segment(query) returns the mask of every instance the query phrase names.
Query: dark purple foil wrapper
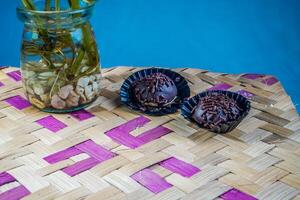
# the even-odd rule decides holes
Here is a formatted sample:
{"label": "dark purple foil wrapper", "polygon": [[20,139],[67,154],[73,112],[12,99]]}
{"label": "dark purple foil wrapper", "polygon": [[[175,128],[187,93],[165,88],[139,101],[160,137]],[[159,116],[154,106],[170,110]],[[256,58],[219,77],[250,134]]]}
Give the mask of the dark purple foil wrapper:
{"label": "dark purple foil wrapper", "polygon": [[206,91],[198,94],[188,100],[187,100],[182,104],[181,111],[182,115],[187,119],[196,123],[200,126],[198,127],[204,128],[198,123],[194,120],[193,116],[193,112],[194,110],[197,106],[199,102],[200,98],[202,98],[211,94],[212,93],[216,93],[223,94],[236,101],[237,105],[243,110],[241,112],[240,110],[240,115],[233,121],[228,121],[228,122],[217,125],[209,129],[208,130],[212,132],[219,133],[224,133],[232,131],[247,115],[249,113],[251,106],[251,104],[249,100],[240,94],[229,91],[217,90],[209,90],[211,91]]}
{"label": "dark purple foil wrapper", "polygon": [[[142,112],[146,114],[159,116],[174,113],[180,108],[183,101],[190,97],[190,89],[186,80],[179,74],[173,71],[167,69],[159,68],[148,68],[136,72],[127,78],[124,82],[120,89],[120,93],[121,103],[125,105],[134,110]],[[136,82],[150,75],[156,73],[161,73],[165,75],[171,79],[175,83],[177,90],[177,96],[176,100],[166,107],[162,106],[154,106],[149,108],[145,110],[143,105],[135,99],[134,89]]]}

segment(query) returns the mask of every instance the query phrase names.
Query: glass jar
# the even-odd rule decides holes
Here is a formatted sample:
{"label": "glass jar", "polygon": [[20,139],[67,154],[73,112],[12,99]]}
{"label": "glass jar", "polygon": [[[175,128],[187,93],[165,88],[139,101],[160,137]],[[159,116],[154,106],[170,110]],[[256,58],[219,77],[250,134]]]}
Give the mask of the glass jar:
{"label": "glass jar", "polygon": [[97,98],[100,92],[100,79],[101,79],[99,55],[94,35],[89,21],[95,2],[95,1],[67,0],[63,4],[59,5],[50,0],[32,2],[31,0],[22,0],[30,4],[17,8],[18,17],[24,22],[24,26],[21,50],[21,68],[23,85],[29,101],[36,107],[47,112],[68,112],[78,110],[88,105]]}

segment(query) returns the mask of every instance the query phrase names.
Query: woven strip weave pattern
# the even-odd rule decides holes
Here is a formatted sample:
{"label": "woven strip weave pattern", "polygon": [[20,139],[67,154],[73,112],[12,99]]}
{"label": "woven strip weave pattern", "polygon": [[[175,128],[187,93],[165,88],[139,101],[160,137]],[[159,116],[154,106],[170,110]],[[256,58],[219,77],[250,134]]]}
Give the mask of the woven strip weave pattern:
{"label": "woven strip weave pattern", "polygon": [[251,100],[252,107],[249,114],[236,129],[225,135],[212,133],[184,119],[179,112],[171,115],[156,117],[148,116],[131,110],[119,104],[119,89],[125,79],[131,74],[141,69],[133,67],[119,67],[103,69],[102,91],[100,97],[88,108],[66,114],[51,114],[42,112],[35,108],[27,101],[22,88],[21,73],[18,68],[7,67],[0,69],[0,200],[29,199],[80,199],[99,200],[130,199],[134,200],[147,199],[161,199],[166,200],[181,199],[190,200],[201,199],[246,200],[265,199],[269,200],[300,199],[300,119],[293,104],[280,83],[275,77],[258,74],[241,74],[235,75],[209,72],[205,70],[185,68],[173,69],[188,80],[193,95],[205,90],[227,90],[236,92]]}

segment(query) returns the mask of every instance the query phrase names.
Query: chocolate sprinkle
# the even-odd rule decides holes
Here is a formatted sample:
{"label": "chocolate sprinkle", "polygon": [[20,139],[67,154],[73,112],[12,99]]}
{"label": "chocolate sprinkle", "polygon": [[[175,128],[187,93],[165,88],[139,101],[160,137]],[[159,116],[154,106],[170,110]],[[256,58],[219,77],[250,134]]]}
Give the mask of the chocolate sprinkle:
{"label": "chocolate sprinkle", "polygon": [[193,113],[192,117],[201,127],[209,129],[213,129],[217,128],[222,125],[236,120],[240,117],[243,110],[239,106],[235,100],[222,93],[213,92],[208,95],[203,97],[199,99],[198,105],[196,106],[192,112]]}
{"label": "chocolate sprinkle", "polygon": [[174,102],[176,100],[177,96],[177,88],[175,84],[172,79],[169,78],[169,77],[162,73],[153,73],[141,79],[136,81],[133,85],[133,92],[135,100],[140,104],[140,109],[144,111],[147,110],[153,110],[157,109],[159,107],[164,107],[168,106]]}

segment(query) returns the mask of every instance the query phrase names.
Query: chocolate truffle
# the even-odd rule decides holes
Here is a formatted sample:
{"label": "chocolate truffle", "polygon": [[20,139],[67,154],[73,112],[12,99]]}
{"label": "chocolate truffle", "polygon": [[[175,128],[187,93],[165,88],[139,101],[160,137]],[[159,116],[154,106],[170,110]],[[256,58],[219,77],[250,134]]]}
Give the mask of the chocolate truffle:
{"label": "chocolate truffle", "polygon": [[135,100],[139,105],[140,109],[144,111],[147,110],[158,110],[161,108],[169,106],[174,102],[176,101],[177,95],[177,88],[173,80],[164,74],[157,72],[159,73],[154,73],[147,76],[141,79],[136,81],[133,85],[133,93]]}
{"label": "chocolate truffle", "polygon": [[235,100],[226,95],[222,93],[215,92],[211,92],[213,93],[210,93],[206,96],[200,98],[198,103],[197,105],[192,112],[192,117],[201,127],[209,129],[215,129],[219,130],[222,125],[230,123],[238,119],[241,115],[243,111],[239,106]]}

